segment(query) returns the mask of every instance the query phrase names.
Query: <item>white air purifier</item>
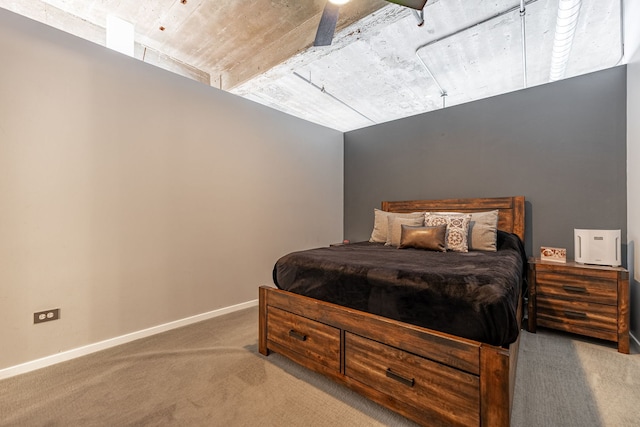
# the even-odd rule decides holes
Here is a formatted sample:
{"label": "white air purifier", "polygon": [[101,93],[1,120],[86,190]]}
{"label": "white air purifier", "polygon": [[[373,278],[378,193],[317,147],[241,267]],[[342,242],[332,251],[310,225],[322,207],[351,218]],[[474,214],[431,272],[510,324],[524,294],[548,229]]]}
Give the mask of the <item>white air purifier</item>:
{"label": "white air purifier", "polygon": [[613,266],[621,266],[621,230],[602,230],[580,229],[574,229],[575,257],[576,262],[585,264],[589,264]]}

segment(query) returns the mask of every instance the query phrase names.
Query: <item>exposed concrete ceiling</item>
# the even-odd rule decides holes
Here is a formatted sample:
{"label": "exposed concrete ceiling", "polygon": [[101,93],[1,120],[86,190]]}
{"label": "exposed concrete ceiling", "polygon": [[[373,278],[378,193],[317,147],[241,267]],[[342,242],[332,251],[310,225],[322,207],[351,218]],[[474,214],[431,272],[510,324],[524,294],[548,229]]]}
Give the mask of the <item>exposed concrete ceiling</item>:
{"label": "exposed concrete ceiling", "polygon": [[[337,32],[331,47],[311,47],[326,0],[0,0],[0,6],[104,46],[106,18],[109,13],[135,25],[135,56],[144,61],[317,123],[343,131],[355,129],[511,91],[525,88],[524,51],[526,55],[526,87],[548,83],[559,2],[568,0],[530,0],[525,2],[524,35],[519,0],[429,0],[424,10],[425,24],[419,28],[412,10],[380,0],[353,0],[341,8]],[[622,54],[621,27],[621,0],[582,0],[575,33],[564,78],[618,65]]]}

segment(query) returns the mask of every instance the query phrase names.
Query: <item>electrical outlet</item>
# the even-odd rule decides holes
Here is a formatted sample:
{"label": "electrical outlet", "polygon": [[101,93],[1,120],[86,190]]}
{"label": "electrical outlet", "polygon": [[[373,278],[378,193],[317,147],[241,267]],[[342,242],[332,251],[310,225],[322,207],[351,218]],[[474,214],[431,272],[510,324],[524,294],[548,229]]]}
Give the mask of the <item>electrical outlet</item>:
{"label": "electrical outlet", "polygon": [[60,308],[55,308],[57,309],[52,309],[34,313],[34,324],[50,321],[60,319]]}

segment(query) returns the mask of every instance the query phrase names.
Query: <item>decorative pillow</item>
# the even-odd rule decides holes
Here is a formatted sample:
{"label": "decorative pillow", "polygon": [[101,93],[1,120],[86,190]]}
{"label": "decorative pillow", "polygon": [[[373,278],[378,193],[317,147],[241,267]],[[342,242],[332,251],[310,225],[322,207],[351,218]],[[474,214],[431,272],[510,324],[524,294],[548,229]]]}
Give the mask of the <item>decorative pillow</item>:
{"label": "decorative pillow", "polygon": [[432,226],[446,224],[447,228],[446,233],[446,249],[457,252],[468,252],[468,237],[469,225],[471,218],[471,214],[443,214],[429,213],[429,212],[425,214],[425,225]]}
{"label": "decorative pillow", "polygon": [[401,236],[399,248],[413,248],[444,252],[446,249],[445,240],[447,227],[445,223],[437,226],[415,226],[401,225]]}
{"label": "decorative pillow", "polygon": [[[469,226],[468,239],[468,250],[497,251],[497,243],[498,210],[482,212],[474,212],[470,213],[471,219]],[[464,215],[464,213],[458,212],[432,212],[433,214],[444,215]]]}
{"label": "decorative pillow", "polygon": [[386,245],[399,246],[401,238],[401,229],[402,225],[419,226],[423,226],[424,217],[413,218],[409,218],[393,216],[388,216],[388,228]]}
{"label": "decorative pillow", "polygon": [[369,241],[379,243],[387,243],[388,223],[388,217],[391,216],[398,217],[419,218],[423,220],[425,212],[405,213],[407,214],[387,212],[379,209],[374,209],[374,227]]}
{"label": "decorative pillow", "polygon": [[498,210],[494,210],[492,211],[471,213],[471,220],[469,228],[468,238],[469,250],[497,251],[497,243]]}

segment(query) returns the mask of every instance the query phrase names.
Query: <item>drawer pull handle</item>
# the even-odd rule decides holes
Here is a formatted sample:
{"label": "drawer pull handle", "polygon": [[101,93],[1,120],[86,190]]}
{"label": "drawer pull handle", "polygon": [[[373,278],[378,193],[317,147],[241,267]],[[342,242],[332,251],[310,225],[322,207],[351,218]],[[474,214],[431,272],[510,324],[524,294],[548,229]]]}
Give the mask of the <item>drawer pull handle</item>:
{"label": "drawer pull handle", "polygon": [[563,285],[563,289],[569,292],[580,293],[587,293],[587,292],[586,288],[582,287],[573,286],[567,285]]}
{"label": "drawer pull handle", "polygon": [[410,387],[414,387],[415,381],[413,378],[409,379],[395,373],[390,369],[392,368],[387,368],[386,372],[386,376],[399,382]]}
{"label": "drawer pull handle", "polygon": [[289,332],[289,336],[294,338],[300,341],[306,341],[307,337],[307,336],[292,329]]}
{"label": "drawer pull handle", "polygon": [[586,319],[587,317],[588,316],[584,313],[580,312],[568,311],[564,311],[565,316],[569,318],[576,319]]}

